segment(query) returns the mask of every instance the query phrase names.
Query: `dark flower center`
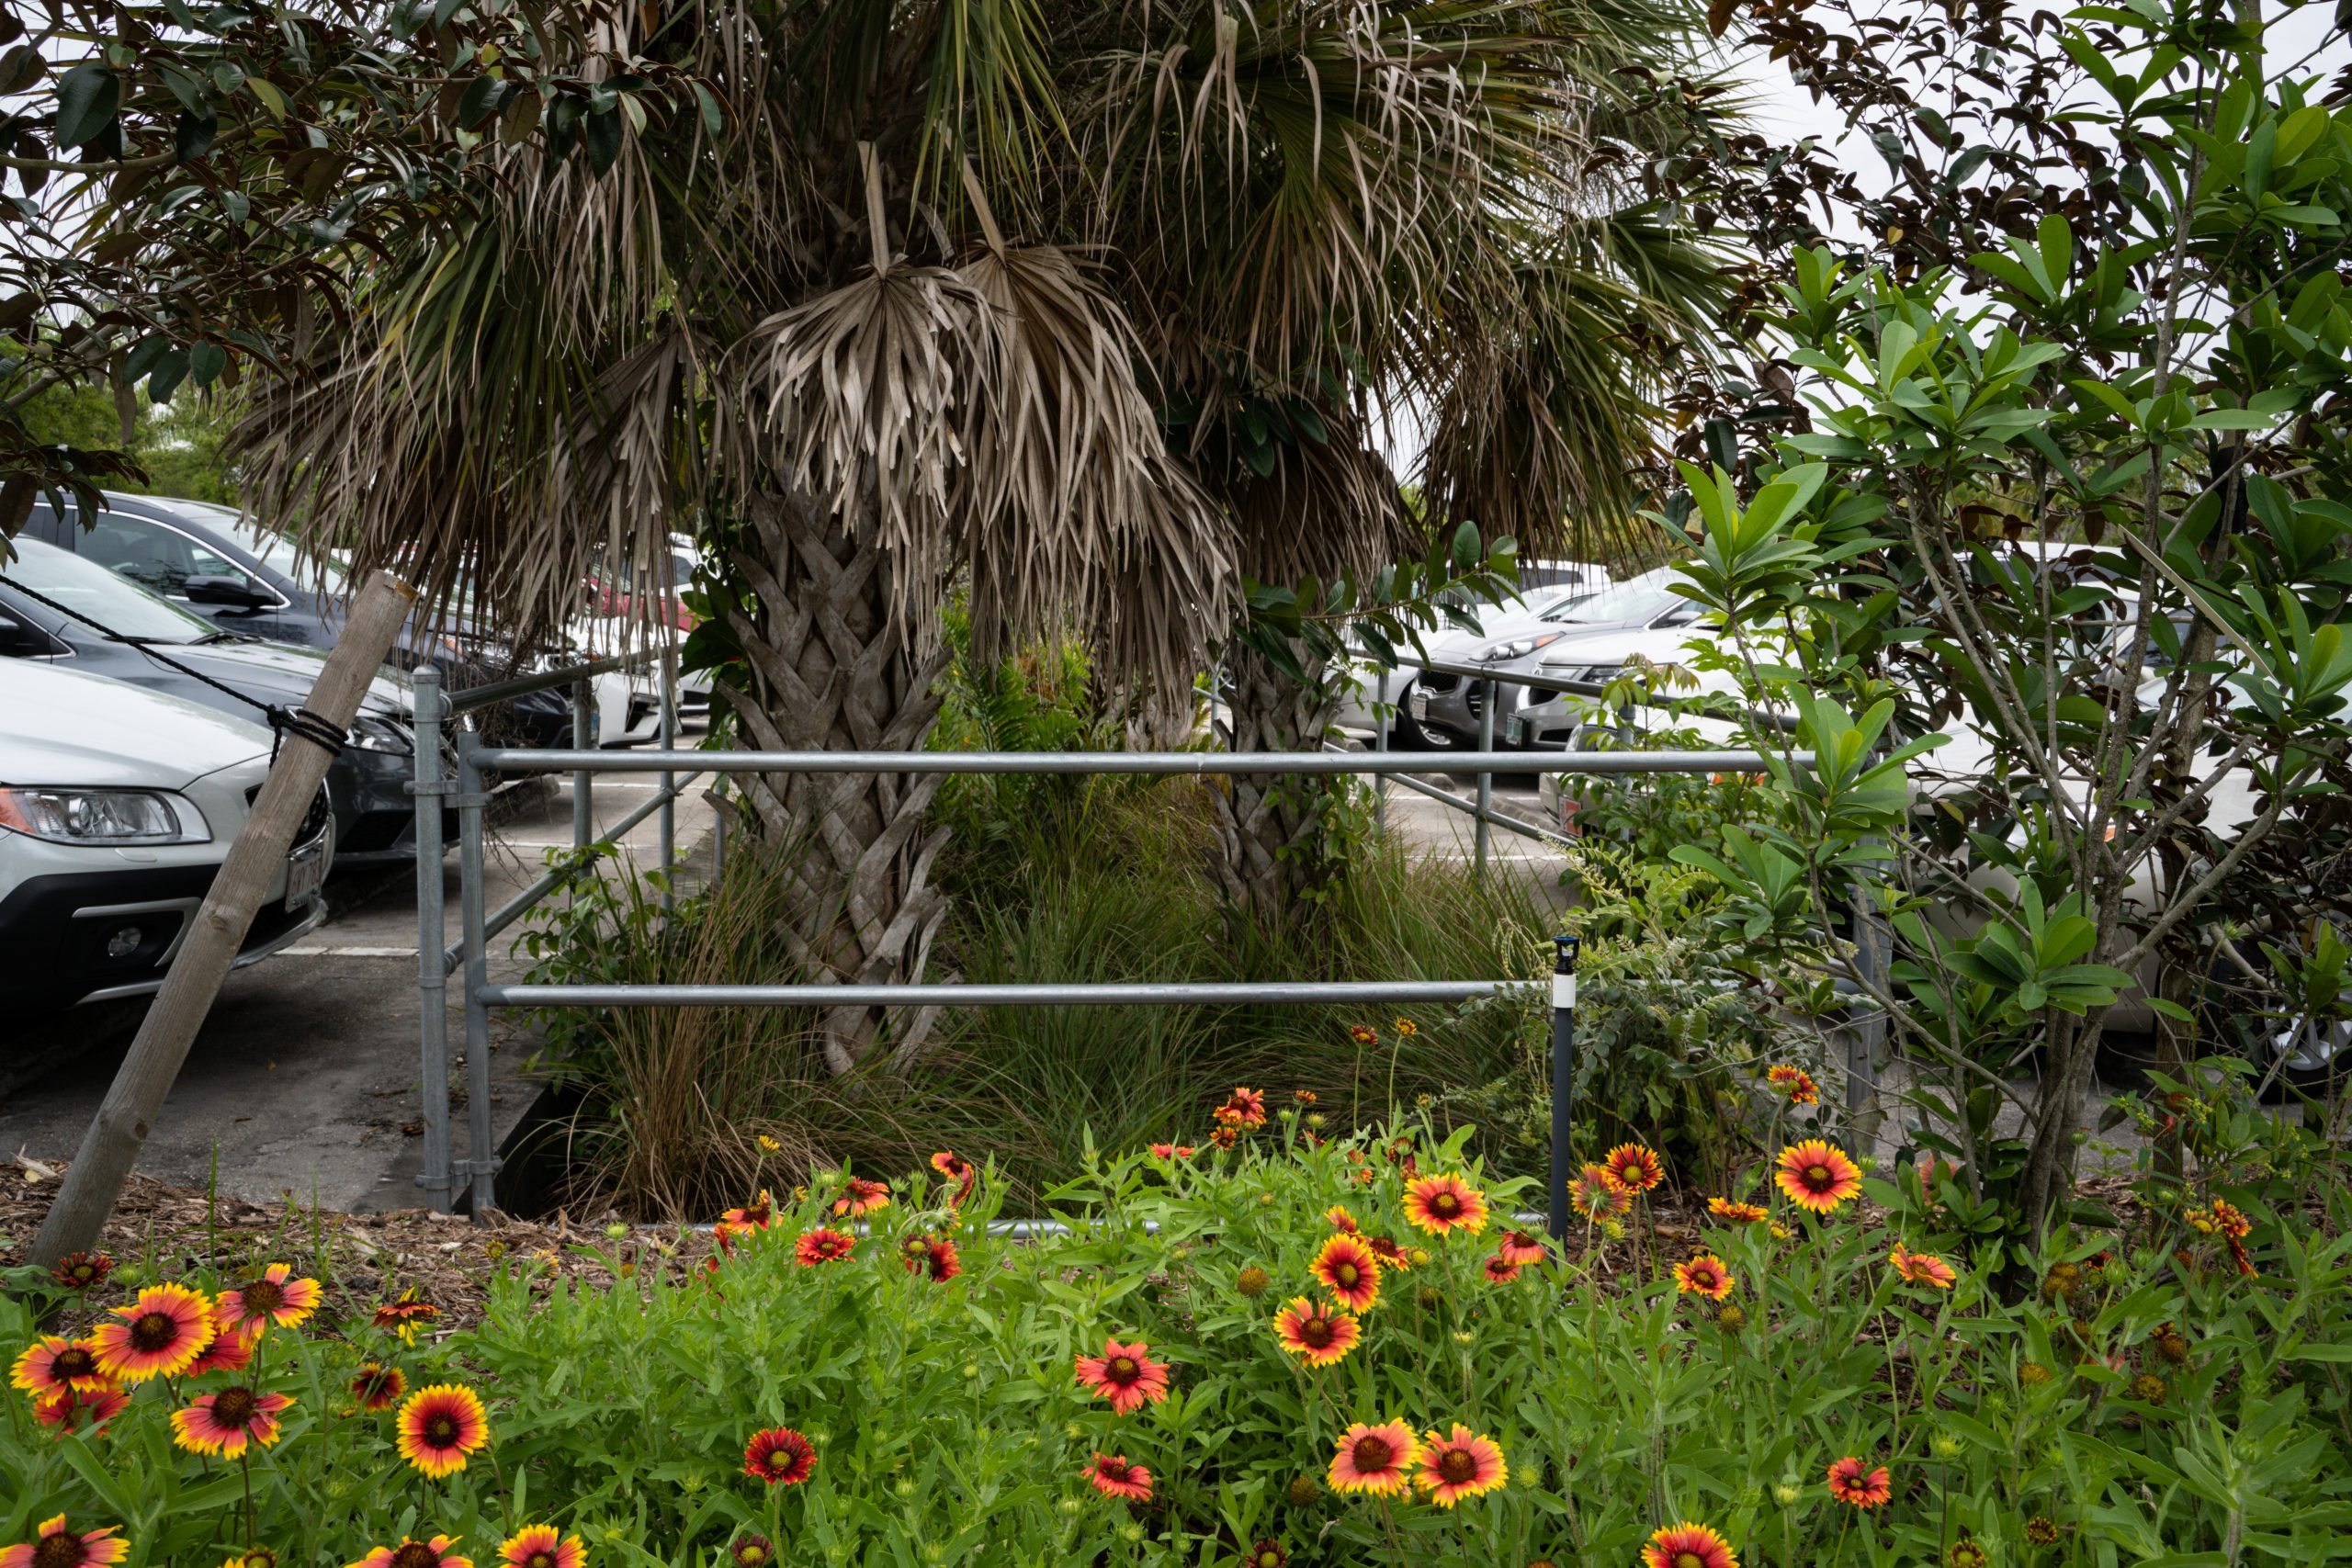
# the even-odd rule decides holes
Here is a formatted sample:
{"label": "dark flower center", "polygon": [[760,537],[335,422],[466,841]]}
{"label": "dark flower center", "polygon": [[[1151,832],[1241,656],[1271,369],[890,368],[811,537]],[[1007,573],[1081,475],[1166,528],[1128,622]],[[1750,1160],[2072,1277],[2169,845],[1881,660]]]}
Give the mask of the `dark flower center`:
{"label": "dark flower center", "polygon": [[182,1337],[181,1326],[175,1318],[166,1313],[152,1312],[140,1315],[132,1324],[130,1334],[130,1342],[135,1348],[146,1352],[159,1351],[171,1346]]}
{"label": "dark flower center", "polygon": [[1673,1560],[1673,1568],[1704,1568],[1704,1563],[1700,1555],[1695,1552],[1685,1551],[1676,1554]]}
{"label": "dark flower center", "polygon": [[83,1547],[78,1536],[67,1531],[62,1531],[41,1537],[32,1554],[33,1568],[74,1568],[84,1562]]}
{"label": "dark flower center", "polygon": [[1825,1189],[1831,1184],[1831,1172],[1825,1165],[1815,1164],[1807,1168],[1804,1174],[1806,1182],[1811,1186],[1817,1189]]}
{"label": "dark flower center", "polygon": [[1312,1348],[1320,1348],[1327,1347],[1335,1336],[1336,1325],[1332,1320],[1319,1316],[1306,1318],[1299,1325],[1298,1332],[1300,1338]]}
{"label": "dark flower center", "polygon": [[425,1422],[424,1437],[433,1447],[443,1448],[453,1446],[458,1438],[458,1428],[456,1420],[447,1414],[435,1413]]}
{"label": "dark flower center", "polygon": [[1114,1483],[1123,1483],[1127,1481],[1131,1472],[1131,1467],[1124,1461],[1105,1459],[1101,1464],[1101,1472],[1105,1479]]}
{"label": "dark flower center", "polygon": [[1140,1376],[1140,1370],[1136,1362],[1131,1358],[1123,1356],[1114,1358],[1109,1362],[1107,1370],[1113,1380],[1122,1383],[1133,1382]]}
{"label": "dark flower center", "polygon": [[259,1413],[258,1402],[251,1390],[242,1387],[231,1387],[216,1394],[211,1407],[214,1419],[223,1426],[241,1428],[250,1424]]}
{"label": "dark flower center", "polygon": [[1260,1551],[1254,1559],[1259,1568],[1281,1568],[1283,1560],[1279,1551],[1275,1549],[1267,1549]]}
{"label": "dark flower center", "polygon": [[60,1381],[94,1376],[97,1370],[95,1358],[89,1350],[80,1346],[71,1346],[57,1353],[51,1364],[52,1376]]}
{"label": "dark flower center", "polygon": [[428,1544],[412,1540],[405,1542],[391,1554],[390,1568],[439,1568],[440,1559]]}
{"label": "dark flower center", "polygon": [[1474,1479],[1477,1472],[1478,1466],[1475,1457],[1465,1450],[1452,1449],[1445,1451],[1439,1460],[1437,1469],[1443,1480],[1450,1483],[1459,1484]]}
{"label": "dark flower center", "polygon": [[1360,1281],[1361,1271],[1353,1263],[1340,1262],[1335,1266],[1334,1276],[1338,1282],[1344,1287],[1352,1287]]}
{"label": "dark flower center", "polygon": [[552,1554],[543,1550],[531,1554],[527,1561],[527,1568],[553,1568],[554,1559]]}
{"label": "dark flower center", "polygon": [[285,1292],[277,1282],[265,1279],[254,1280],[245,1286],[243,1292],[243,1301],[249,1313],[268,1313],[276,1311],[285,1303]]}
{"label": "dark flower center", "polygon": [[1352,1457],[1355,1467],[1361,1472],[1370,1473],[1384,1471],[1390,1465],[1394,1457],[1394,1450],[1389,1442],[1380,1437],[1365,1436],[1358,1439],[1352,1449]]}
{"label": "dark flower center", "polygon": [[734,1555],[737,1562],[744,1568],[757,1568],[767,1561],[769,1553],[766,1544],[763,1541],[748,1541],[738,1544]]}
{"label": "dark flower center", "polygon": [[1462,1203],[1458,1197],[1450,1192],[1441,1192],[1431,1199],[1430,1206],[1432,1212],[1442,1217],[1451,1218],[1461,1213]]}

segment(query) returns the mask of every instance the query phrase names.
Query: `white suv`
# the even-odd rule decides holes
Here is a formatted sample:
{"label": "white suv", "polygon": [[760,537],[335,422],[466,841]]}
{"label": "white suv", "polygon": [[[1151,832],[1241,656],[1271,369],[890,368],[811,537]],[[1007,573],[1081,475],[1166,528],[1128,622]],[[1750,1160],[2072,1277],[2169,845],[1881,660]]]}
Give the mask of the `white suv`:
{"label": "white suv", "polygon": [[[272,734],[260,725],[154,691],[28,660],[0,660],[0,1014],[154,992],[250,808],[269,767]],[[334,852],[332,818],[323,790],[298,832],[296,844],[245,938],[237,964],[256,962],[317,926],[326,913],[321,891]]]}

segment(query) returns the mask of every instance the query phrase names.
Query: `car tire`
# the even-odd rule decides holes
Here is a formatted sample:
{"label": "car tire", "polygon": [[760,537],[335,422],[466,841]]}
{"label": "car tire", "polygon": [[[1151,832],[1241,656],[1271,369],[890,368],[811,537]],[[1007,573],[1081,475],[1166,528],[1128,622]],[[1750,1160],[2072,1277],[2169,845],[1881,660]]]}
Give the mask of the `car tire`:
{"label": "car tire", "polygon": [[[2352,1021],[2340,1021],[2308,1031],[2301,1019],[2287,1019],[2274,1010],[2277,997],[2260,997],[2245,976],[2217,953],[2209,971],[2209,984],[2201,1010],[2205,1032],[2214,1048],[2243,1055],[2256,1067],[2257,1083],[2269,1079],[2262,1101],[2275,1104],[2299,1098],[2324,1096],[2352,1082]],[[2256,944],[2240,944],[2255,966],[2267,971],[2269,965]],[[2281,1053],[2279,1042],[2301,1034],[2290,1052]],[[2271,1073],[2272,1062],[2283,1054],[2275,1077]]]}
{"label": "car tire", "polygon": [[1409,702],[1416,682],[1408,682],[1397,700],[1391,725],[1390,744],[1393,750],[1419,752],[1456,750],[1454,742],[1444,732],[1425,728],[1409,712]]}

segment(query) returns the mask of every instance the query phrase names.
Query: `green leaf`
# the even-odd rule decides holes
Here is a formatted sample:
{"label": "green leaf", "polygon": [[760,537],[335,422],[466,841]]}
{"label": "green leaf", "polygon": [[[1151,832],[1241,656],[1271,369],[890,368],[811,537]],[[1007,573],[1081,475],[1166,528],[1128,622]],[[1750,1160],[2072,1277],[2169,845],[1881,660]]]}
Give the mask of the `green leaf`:
{"label": "green leaf", "polygon": [[692,84],[692,89],[698,104],[703,130],[707,136],[715,141],[723,133],[725,122],[723,111],[718,100],[706,85],[697,80]]}
{"label": "green leaf", "polygon": [[57,91],[55,140],[60,148],[78,149],[96,141],[113,125],[120,104],[120,80],[111,68],[93,61],[75,67],[62,77]]}

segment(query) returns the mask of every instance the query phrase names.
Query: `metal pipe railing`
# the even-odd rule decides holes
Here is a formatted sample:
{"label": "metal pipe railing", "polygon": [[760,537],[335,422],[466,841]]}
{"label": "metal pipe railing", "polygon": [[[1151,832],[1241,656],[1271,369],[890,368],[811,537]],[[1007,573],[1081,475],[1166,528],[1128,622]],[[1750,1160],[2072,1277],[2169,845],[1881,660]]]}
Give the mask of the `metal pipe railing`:
{"label": "metal pipe railing", "polygon": [[[1750,750],[1584,752],[1334,753],[1177,751],[900,752],[635,750],[604,753],[551,749],[477,747],[474,754],[485,773],[566,772],[583,766],[612,773],[659,773],[690,765],[712,773],[1064,774],[1077,773],[1200,775],[1401,773],[1429,771],[1526,773],[1537,771],[1599,774],[1755,772],[1772,759]],[[1811,766],[1812,752],[1783,754],[1797,766]]]}
{"label": "metal pipe railing", "polygon": [[485,1008],[635,1007],[671,1008],[739,1006],[771,1008],[1121,1006],[1144,1005],[1347,1005],[1460,1002],[1542,983],[1522,981],[1402,981],[1395,982],[1126,983],[775,985],[665,984],[494,985],[481,987],[479,998]]}
{"label": "metal pipe railing", "polygon": [[582,665],[566,666],[516,677],[447,694],[447,712],[452,716],[517,697],[571,683],[641,662],[625,656],[615,656]]}

